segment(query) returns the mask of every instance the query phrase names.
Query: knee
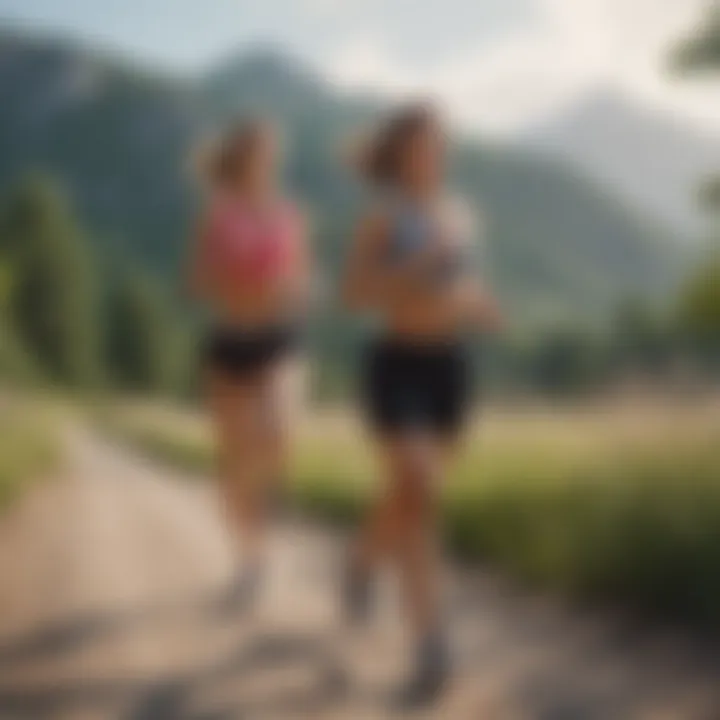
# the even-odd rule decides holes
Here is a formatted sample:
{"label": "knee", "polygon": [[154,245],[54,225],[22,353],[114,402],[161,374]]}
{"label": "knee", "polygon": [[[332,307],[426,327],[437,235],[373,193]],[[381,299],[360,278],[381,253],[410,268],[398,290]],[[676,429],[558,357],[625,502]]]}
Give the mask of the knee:
{"label": "knee", "polygon": [[414,524],[422,522],[430,513],[434,501],[433,494],[433,475],[432,468],[426,463],[411,460],[398,467],[395,482],[399,512],[400,516],[408,523]]}
{"label": "knee", "polygon": [[288,435],[283,424],[273,419],[267,422],[260,427],[256,438],[256,448],[259,453],[271,460],[276,460],[281,459],[288,447]]}

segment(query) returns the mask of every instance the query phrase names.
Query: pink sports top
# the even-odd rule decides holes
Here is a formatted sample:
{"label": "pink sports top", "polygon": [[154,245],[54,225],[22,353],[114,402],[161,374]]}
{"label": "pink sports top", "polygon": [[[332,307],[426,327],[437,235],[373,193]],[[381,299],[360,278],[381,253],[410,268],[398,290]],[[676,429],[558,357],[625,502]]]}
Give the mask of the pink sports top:
{"label": "pink sports top", "polygon": [[261,286],[285,276],[297,266],[300,252],[300,224],[297,210],[288,202],[280,202],[266,209],[258,209],[244,204],[240,200],[224,198],[216,201],[211,208],[203,244],[206,260],[218,280],[234,284]]}

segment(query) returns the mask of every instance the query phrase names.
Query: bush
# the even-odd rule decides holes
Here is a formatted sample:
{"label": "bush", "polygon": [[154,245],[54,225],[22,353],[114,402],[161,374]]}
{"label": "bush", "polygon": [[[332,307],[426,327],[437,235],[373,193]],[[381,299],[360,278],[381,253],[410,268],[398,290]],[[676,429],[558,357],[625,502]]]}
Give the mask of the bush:
{"label": "bush", "polygon": [[16,334],[11,328],[9,322],[0,313],[0,381],[16,386],[20,385],[35,386],[43,383],[43,376],[36,360],[21,344]]}

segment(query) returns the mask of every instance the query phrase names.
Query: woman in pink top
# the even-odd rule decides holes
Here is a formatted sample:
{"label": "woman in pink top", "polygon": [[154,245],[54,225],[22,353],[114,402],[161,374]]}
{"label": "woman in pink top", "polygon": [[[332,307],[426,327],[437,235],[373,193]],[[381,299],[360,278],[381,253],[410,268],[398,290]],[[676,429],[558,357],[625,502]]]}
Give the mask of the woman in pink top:
{"label": "woman in pink top", "polygon": [[279,144],[276,129],[266,121],[252,121],[234,125],[205,157],[202,169],[208,192],[191,266],[190,281],[194,294],[208,305],[214,319],[205,347],[209,402],[217,434],[218,471],[227,514],[242,553],[242,563],[220,605],[230,611],[248,607],[257,595],[263,564],[263,541],[275,483],[282,475],[287,443],[287,419],[286,385],[299,337],[302,309],[307,290],[308,266],[305,253],[305,226],[296,208],[280,195],[278,185]]}

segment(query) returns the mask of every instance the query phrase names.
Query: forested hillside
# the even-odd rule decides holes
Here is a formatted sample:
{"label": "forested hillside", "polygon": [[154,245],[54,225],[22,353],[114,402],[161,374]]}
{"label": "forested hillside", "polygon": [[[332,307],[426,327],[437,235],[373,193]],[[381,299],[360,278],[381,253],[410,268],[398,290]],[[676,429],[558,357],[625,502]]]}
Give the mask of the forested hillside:
{"label": "forested hillside", "polygon": [[[289,181],[309,204],[318,229],[317,247],[327,270],[332,272],[345,245],[358,193],[338,159],[338,149],[347,133],[380,107],[380,102],[344,96],[292,60],[270,54],[231,58],[201,79],[169,77],[79,48],[53,41],[0,35],[0,188],[6,188],[29,168],[42,169],[65,184],[104,259],[111,265],[118,259],[129,259],[166,278],[174,278],[183,249],[193,205],[193,191],[186,169],[189,148],[203,129],[246,109],[261,109],[277,115],[285,122],[290,140]],[[551,314],[597,316],[626,294],[643,295],[665,287],[677,277],[679,251],[663,228],[652,226],[564,168],[518,151],[466,142],[458,149],[455,176],[462,191],[483,210],[486,221],[487,260],[501,292],[516,311],[530,318]]]}

